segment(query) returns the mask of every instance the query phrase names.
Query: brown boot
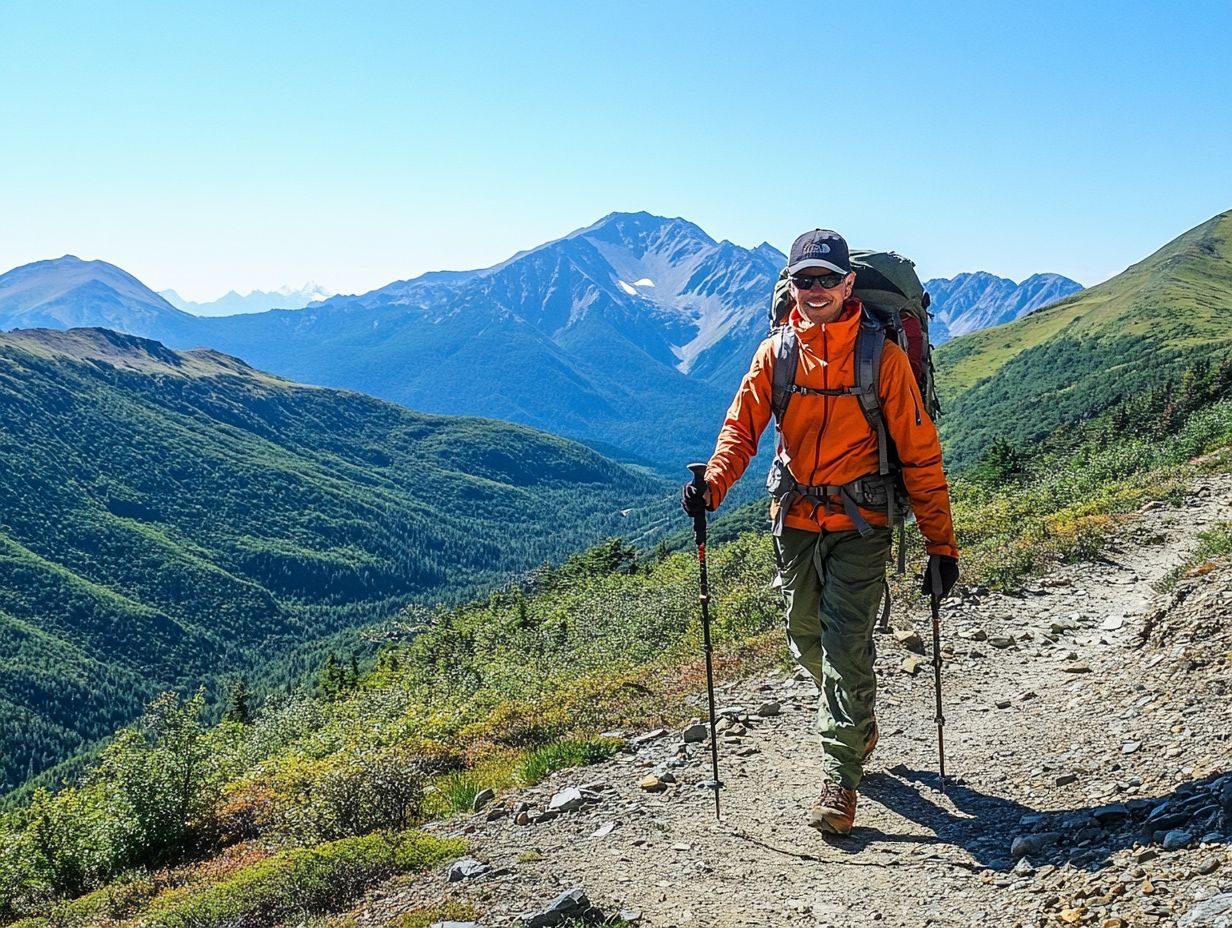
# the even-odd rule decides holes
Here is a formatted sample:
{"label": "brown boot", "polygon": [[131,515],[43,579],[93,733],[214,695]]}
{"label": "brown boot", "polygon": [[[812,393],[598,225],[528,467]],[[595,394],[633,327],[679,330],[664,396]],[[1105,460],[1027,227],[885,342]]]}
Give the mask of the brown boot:
{"label": "brown boot", "polygon": [[822,831],[842,835],[848,835],[853,828],[857,797],[855,791],[844,788],[837,784],[828,783],[810,809],[808,825]]}
{"label": "brown boot", "polygon": [[865,741],[863,758],[862,762],[866,763],[871,757],[877,745],[879,738],[879,727],[876,717],[874,716],[869,734]]}

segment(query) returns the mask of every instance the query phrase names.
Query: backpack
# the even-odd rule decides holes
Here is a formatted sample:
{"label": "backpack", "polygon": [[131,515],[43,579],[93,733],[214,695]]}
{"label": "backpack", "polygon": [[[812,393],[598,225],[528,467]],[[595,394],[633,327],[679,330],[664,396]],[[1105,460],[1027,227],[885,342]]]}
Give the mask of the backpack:
{"label": "backpack", "polygon": [[[851,265],[857,276],[852,295],[860,299],[865,309],[855,343],[855,386],[825,391],[795,385],[799,346],[794,328],[786,322],[792,304],[786,267],[780,274],[773,291],[770,314],[774,358],[772,412],[780,435],[776,455],[767,479],[767,490],[780,503],[773,531],[781,535],[785,515],[797,495],[814,500],[815,506],[830,506],[830,498],[837,496],[856,529],[864,536],[873,531],[858,509],[887,509],[888,525],[899,527],[898,573],[905,573],[905,528],[907,507],[897,503],[908,498],[893,445],[885,428],[879,395],[880,365],[886,338],[892,338],[907,354],[929,417],[935,420],[941,411],[935,390],[928,327],[930,298],[921,283],[910,260],[891,252],[851,252]],[[854,395],[878,442],[879,471],[842,486],[802,486],[796,483],[779,454],[782,449],[781,424],[792,394]],[[882,629],[887,628],[890,599],[887,581],[881,620]]]}
{"label": "backpack", "polygon": [[[887,337],[892,337],[907,354],[929,417],[935,422],[941,411],[935,388],[931,346],[929,338],[930,296],[924,289],[912,261],[893,252],[852,251],[850,255],[852,268],[857,274],[853,294],[875,318],[881,321]],[[789,291],[788,272],[784,267],[774,287],[770,311],[770,332],[785,324],[792,303]]]}

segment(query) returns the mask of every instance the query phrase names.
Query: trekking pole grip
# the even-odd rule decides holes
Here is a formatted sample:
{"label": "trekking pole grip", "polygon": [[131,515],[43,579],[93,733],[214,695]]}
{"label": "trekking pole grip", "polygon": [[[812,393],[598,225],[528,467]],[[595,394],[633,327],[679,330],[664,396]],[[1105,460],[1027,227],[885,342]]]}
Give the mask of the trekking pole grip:
{"label": "trekking pole grip", "polygon": [[[694,463],[687,466],[693,475],[692,485],[701,495],[707,491],[707,484],[705,479],[706,463]],[[707,525],[705,511],[693,515],[694,524],[695,544],[700,545],[706,544]]]}

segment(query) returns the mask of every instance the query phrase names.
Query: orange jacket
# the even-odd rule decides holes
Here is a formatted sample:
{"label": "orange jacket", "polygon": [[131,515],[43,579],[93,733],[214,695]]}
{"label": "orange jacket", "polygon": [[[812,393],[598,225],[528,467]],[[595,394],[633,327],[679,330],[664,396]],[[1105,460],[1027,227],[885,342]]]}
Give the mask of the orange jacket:
{"label": "orange jacket", "polygon": [[[907,356],[897,344],[887,340],[880,370],[880,398],[886,429],[895,446],[912,507],[930,553],[958,556],[937,431],[926,411]],[[788,469],[798,483],[842,485],[879,470],[877,441],[854,396],[792,395],[781,430]],[[760,436],[772,417],[773,341],[767,338],[759,347],[731,405],[706,472],[712,506],[716,508],[756,452]],[[839,320],[816,326],[793,309],[789,320],[797,332],[800,348],[796,384],[817,389],[832,389],[855,385],[854,354],[862,304],[849,298]],[[785,519],[785,525],[810,531],[838,531],[855,529],[836,497],[828,513],[805,498],[797,498]],[[861,510],[869,524],[886,525],[885,511]]]}

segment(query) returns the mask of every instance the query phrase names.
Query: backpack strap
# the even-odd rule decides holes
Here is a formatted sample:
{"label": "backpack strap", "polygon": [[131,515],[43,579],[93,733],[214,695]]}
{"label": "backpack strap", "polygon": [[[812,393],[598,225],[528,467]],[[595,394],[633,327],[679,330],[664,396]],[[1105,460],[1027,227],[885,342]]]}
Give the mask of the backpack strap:
{"label": "backpack strap", "polygon": [[771,407],[777,428],[781,434],[782,421],[792,394],[799,360],[799,342],[794,328],[789,324],[776,327],[772,333],[773,358],[774,358]]}

